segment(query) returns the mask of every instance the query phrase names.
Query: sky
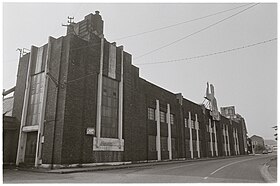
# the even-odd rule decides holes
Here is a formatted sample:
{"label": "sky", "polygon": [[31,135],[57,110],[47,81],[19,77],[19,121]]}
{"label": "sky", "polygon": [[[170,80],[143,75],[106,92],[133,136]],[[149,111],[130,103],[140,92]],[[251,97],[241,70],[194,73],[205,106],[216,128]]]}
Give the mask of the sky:
{"label": "sky", "polygon": [[[32,45],[41,46],[47,43],[49,35],[56,38],[66,34],[66,28],[61,25],[67,23],[67,16],[74,16],[74,21],[79,22],[87,15],[99,10],[104,22],[104,34],[106,39],[111,42],[116,41],[117,45],[124,45],[124,50],[133,55],[133,64],[139,68],[141,77],[161,87],[174,93],[182,93],[185,98],[199,104],[203,102],[205,94],[207,81],[215,86],[215,96],[219,107],[234,106],[236,111],[245,118],[249,137],[253,135],[259,135],[266,139],[274,139],[272,126],[277,125],[277,40],[270,40],[277,38],[277,3],[262,3],[250,8],[254,4],[236,3],[181,3],[177,4],[165,3],[134,4],[122,3],[114,4],[110,3],[104,4],[74,3],[3,3],[3,88],[8,89],[15,86],[19,54],[16,48],[25,48],[30,49]],[[243,47],[245,48],[215,55],[187,60],[175,61],[180,59],[206,55]],[[144,34],[138,34],[164,27],[169,27]],[[131,35],[137,35],[123,39],[118,39]],[[167,63],[157,63],[163,61],[174,61]],[[257,43],[261,43],[251,47],[247,47]],[[187,22],[181,25],[177,23]],[[154,63],[149,65],[143,63]]]}

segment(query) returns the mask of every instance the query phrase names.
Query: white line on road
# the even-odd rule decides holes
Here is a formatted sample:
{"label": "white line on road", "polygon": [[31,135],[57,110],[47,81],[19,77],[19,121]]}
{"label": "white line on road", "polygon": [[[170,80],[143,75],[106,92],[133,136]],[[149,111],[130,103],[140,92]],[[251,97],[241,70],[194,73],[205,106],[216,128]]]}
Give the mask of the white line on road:
{"label": "white line on road", "polygon": [[178,169],[179,168],[186,167],[194,165],[197,165],[195,164],[189,164],[185,165],[179,166],[163,169],[160,169],[166,171],[167,170]]}
{"label": "white line on road", "polygon": [[243,162],[257,159],[263,158],[264,157],[260,157],[256,158],[252,158],[243,160],[230,163],[221,167],[210,173],[210,175],[203,178],[203,179],[207,179],[212,175],[221,170],[229,166],[234,164]]}

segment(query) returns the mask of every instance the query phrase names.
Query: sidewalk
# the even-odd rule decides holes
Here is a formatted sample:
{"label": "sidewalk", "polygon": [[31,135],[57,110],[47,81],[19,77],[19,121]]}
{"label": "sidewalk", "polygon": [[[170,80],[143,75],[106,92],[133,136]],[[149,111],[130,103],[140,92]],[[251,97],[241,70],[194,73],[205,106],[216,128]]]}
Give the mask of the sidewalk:
{"label": "sidewalk", "polygon": [[260,171],[261,171],[261,173],[264,179],[267,183],[277,183],[277,156],[276,156],[272,158],[264,164]]}
{"label": "sidewalk", "polygon": [[145,167],[158,165],[171,164],[182,163],[191,162],[204,161],[220,159],[224,159],[238,157],[247,156],[245,155],[240,155],[238,156],[217,157],[209,158],[205,158],[188,160],[182,159],[173,160],[153,161],[147,162],[128,163],[120,162],[116,164],[117,163],[105,163],[101,165],[100,164],[94,165],[93,164],[89,165],[81,165],[77,167],[58,168],[56,169],[36,168],[32,167],[34,168],[28,167],[30,168],[22,167],[15,168],[20,170],[37,172],[48,173],[65,174],[70,173],[81,172],[100,171],[104,170],[121,169],[128,168],[141,167]]}
{"label": "sidewalk", "polygon": [[269,163],[268,161],[269,168],[268,166],[268,171],[270,174],[275,180],[277,183],[277,158],[272,159]]}

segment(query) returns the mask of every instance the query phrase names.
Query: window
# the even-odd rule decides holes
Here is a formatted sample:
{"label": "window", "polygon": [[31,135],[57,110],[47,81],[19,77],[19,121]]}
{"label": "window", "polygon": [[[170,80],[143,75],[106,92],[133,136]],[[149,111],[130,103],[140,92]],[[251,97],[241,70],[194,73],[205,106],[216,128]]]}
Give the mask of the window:
{"label": "window", "polygon": [[155,110],[152,108],[148,108],[148,119],[151,120],[155,120]]}
{"label": "window", "polygon": [[42,47],[38,48],[38,49],[36,61],[35,71],[34,74],[39,73],[43,70],[43,57],[44,47]]}
{"label": "window", "polygon": [[107,77],[103,76],[103,82],[102,103],[101,132],[101,137],[116,138],[118,137],[118,81],[111,79]]}
{"label": "window", "polygon": [[194,125],[194,121],[192,119],[191,122],[191,128],[194,129],[195,129]]}
{"label": "window", "polygon": [[160,138],[161,142],[161,151],[168,151],[168,148],[167,137],[162,137]]}
{"label": "window", "polygon": [[188,122],[187,118],[184,118],[184,124],[187,129],[188,126]]}
{"label": "window", "polygon": [[228,115],[228,109],[225,109],[225,114]]}
{"label": "window", "polygon": [[148,148],[150,152],[152,152],[156,151],[156,136],[149,135],[148,138]]}
{"label": "window", "polygon": [[174,124],[174,115],[172,114],[170,114],[170,124]]}
{"label": "window", "polygon": [[30,92],[28,108],[27,115],[26,125],[30,126],[31,125],[39,125],[42,113],[43,96],[43,92],[45,83],[45,77],[44,73],[41,72],[41,73],[34,75],[31,77],[31,81]]}
{"label": "window", "polygon": [[199,126],[199,122],[197,122],[197,130],[201,129],[200,128]]}
{"label": "window", "polygon": [[165,112],[161,111],[160,112],[160,122],[165,123],[167,121],[165,119],[167,118],[164,116],[166,116]]}

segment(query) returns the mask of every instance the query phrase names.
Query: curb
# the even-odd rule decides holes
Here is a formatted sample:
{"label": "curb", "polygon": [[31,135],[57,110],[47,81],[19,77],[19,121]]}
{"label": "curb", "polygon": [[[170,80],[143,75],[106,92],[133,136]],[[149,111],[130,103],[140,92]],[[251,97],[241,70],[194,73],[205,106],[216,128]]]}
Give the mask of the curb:
{"label": "curb", "polygon": [[268,170],[270,166],[270,165],[267,164],[273,159],[271,159],[266,162],[264,164],[260,170],[262,176],[265,181],[265,182],[270,183],[277,183],[277,180],[272,177]]}
{"label": "curb", "polygon": [[83,172],[87,172],[100,171],[109,170],[122,169],[140,167],[149,167],[153,166],[171,164],[186,163],[190,162],[207,161],[215,160],[220,159],[226,159],[240,157],[249,156],[247,155],[239,155],[237,156],[230,156],[212,157],[197,159],[185,159],[169,160],[165,161],[145,162],[141,162],[128,164],[116,165],[100,165],[87,167],[87,166],[78,167],[66,168],[49,169],[45,168],[32,168],[20,167],[16,167],[17,170],[22,171],[26,171],[42,173],[59,174],[65,174]]}
{"label": "curb", "polygon": [[239,156],[233,156],[223,157],[205,158],[201,159],[185,160],[181,160],[165,161],[141,163],[137,163],[122,165],[111,165],[105,166],[85,167],[76,168],[68,169],[59,169],[49,170],[44,173],[63,174],[73,173],[82,172],[101,171],[107,170],[122,169],[140,167],[149,167],[159,165],[174,164],[178,163],[182,163],[193,162],[214,160],[221,159],[225,159],[237,157],[242,157],[243,155]]}

